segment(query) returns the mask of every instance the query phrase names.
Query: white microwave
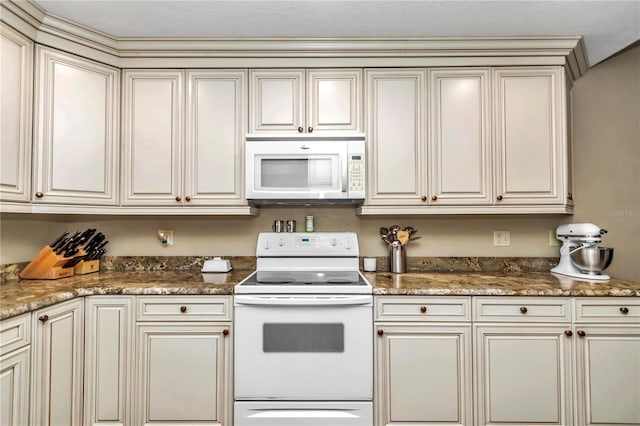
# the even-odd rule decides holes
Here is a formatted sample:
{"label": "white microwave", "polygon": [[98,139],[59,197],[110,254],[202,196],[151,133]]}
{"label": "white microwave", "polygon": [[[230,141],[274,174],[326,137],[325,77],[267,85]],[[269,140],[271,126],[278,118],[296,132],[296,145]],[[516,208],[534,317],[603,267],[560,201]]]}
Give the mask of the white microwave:
{"label": "white microwave", "polygon": [[365,139],[363,134],[336,136],[304,135],[247,135],[245,149],[245,196],[252,205],[279,205],[361,204],[365,196]]}

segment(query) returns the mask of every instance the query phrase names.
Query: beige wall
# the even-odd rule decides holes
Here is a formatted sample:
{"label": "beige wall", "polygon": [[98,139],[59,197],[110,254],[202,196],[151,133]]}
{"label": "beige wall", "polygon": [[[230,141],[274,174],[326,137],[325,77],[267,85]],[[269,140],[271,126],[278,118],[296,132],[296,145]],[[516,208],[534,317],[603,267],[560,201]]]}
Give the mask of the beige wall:
{"label": "beige wall", "polygon": [[604,238],[605,245],[614,248],[614,260],[607,272],[615,277],[640,281],[640,45],[595,66],[576,82],[573,90],[574,166],[574,192],[576,208],[571,222],[591,222],[608,229],[609,233]]}
{"label": "beige wall", "polygon": [[[60,232],[95,227],[108,236],[110,255],[254,255],[256,233],[269,230],[273,219],[296,219],[300,231],[303,227],[305,214],[316,215],[317,231],[357,231],[360,238],[361,254],[367,256],[382,256],[386,253],[384,245],[378,237],[378,228],[396,223],[402,226],[410,225],[419,230],[420,240],[412,242],[408,248],[408,256],[558,256],[558,247],[549,245],[548,232],[563,222],[593,222],[610,230],[604,241],[616,250],[610,272],[614,277],[640,281],[640,215],[639,94],[639,60],[640,48],[603,62],[587,72],[574,86],[574,164],[576,211],[574,216],[551,215],[495,216],[358,217],[353,208],[262,208],[260,216],[251,218],[189,217],[143,217],[2,215],[0,226],[0,264],[27,261]],[[511,230],[512,247],[493,247],[493,230]],[[155,236],[157,229],[173,229],[175,234],[175,245],[163,248]]]}

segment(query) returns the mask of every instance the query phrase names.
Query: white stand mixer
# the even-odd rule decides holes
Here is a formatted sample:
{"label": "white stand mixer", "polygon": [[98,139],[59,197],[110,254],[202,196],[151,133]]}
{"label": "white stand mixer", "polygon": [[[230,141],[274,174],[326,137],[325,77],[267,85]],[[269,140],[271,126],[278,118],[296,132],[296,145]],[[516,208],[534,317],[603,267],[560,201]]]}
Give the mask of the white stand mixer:
{"label": "white stand mixer", "polygon": [[[610,264],[613,253],[613,249],[607,249],[598,247],[602,240],[601,236],[607,232],[607,230],[590,223],[579,223],[575,224],[564,224],[557,227],[556,232],[556,238],[564,243],[559,251],[561,256],[558,265],[551,270],[551,272],[578,278],[592,280],[608,280],[610,276],[600,273]],[[572,259],[572,254],[581,251],[586,255],[583,260],[588,262],[581,264],[575,264],[579,259]],[[606,256],[601,258],[601,251]],[[574,258],[579,257],[574,254]]]}

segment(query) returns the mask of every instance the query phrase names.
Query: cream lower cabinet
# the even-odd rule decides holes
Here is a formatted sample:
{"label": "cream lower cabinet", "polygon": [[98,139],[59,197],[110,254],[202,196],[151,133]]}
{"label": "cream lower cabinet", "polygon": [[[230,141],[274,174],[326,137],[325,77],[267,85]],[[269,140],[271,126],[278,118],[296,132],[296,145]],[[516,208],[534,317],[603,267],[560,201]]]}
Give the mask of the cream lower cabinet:
{"label": "cream lower cabinet", "polygon": [[135,296],[90,296],[85,299],[85,357],[84,380],[84,425],[89,426],[98,425],[121,426],[132,425],[131,415],[132,411],[131,393],[133,358],[134,351],[133,342],[134,320],[133,313]]}
{"label": "cream lower cabinet", "polygon": [[41,426],[82,426],[83,364],[84,332],[84,300],[79,298],[38,310],[32,313],[32,327],[33,333],[32,350],[33,354],[31,390],[31,424]]}
{"label": "cream lower cabinet", "polygon": [[476,425],[574,425],[572,409],[573,393],[572,353],[573,337],[571,318],[571,300],[567,298],[488,298],[476,297],[474,301],[474,361]]}
{"label": "cream lower cabinet", "polygon": [[443,297],[431,298],[398,296],[376,297],[375,393],[374,398],[376,426],[399,425],[473,425],[472,398],[470,297],[451,298]]}
{"label": "cream lower cabinet", "polygon": [[640,425],[640,298],[579,298],[574,301],[576,309],[576,342],[577,411],[576,424],[588,426],[603,425]]}
{"label": "cream lower cabinet", "polygon": [[182,296],[178,297],[156,296],[152,297],[138,297],[136,332],[135,415],[133,424],[140,425],[193,424],[232,426],[231,351],[231,297]]}
{"label": "cream lower cabinet", "polygon": [[31,353],[30,338],[30,314],[24,314],[19,316],[0,321],[0,425],[7,426],[24,426],[29,424],[29,389]]}

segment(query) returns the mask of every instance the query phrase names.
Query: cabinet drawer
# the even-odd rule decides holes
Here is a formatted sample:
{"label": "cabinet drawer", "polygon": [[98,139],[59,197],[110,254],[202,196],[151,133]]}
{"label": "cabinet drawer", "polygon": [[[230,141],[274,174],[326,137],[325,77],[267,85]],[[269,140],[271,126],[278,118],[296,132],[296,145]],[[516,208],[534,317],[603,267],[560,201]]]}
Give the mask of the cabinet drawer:
{"label": "cabinet drawer", "polygon": [[6,319],[0,322],[0,355],[3,355],[7,353],[30,343],[30,313],[26,313],[15,317]]}
{"label": "cabinet drawer", "polygon": [[139,296],[137,299],[137,321],[231,321],[231,316],[232,296]]}
{"label": "cabinet drawer", "polygon": [[640,298],[634,297],[617,297],[615,298],[577,298],[574,300],[575,306],[575,322],[604,322],[629,323],[640,324]]}
{"label": "cabinet drawer", "polygon": [[474,321],[483,322],[571,322],[571,304],[569,298],[529,297],[474,297]]}
{"label": "cabinet drawer", "polygon": [[438,297],[383,296],[376,297],[375,306],[375,321],[471,321],[470,302],[470,297]]}

